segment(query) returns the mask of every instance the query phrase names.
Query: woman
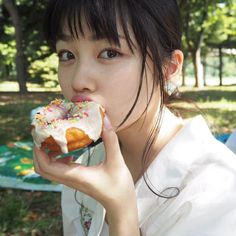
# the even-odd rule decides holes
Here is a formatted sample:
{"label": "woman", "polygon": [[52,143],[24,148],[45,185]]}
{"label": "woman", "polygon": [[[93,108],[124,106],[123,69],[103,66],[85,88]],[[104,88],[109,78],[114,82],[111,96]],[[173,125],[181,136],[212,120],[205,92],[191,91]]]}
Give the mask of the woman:
{"label": "woman", "polygon": [[178,7],[175,0],[119,0],[98,0],[82,1],[51,0],[49,5],[46,18],[46,38],[55,49],[59,58],[58,76],[63,95],[71,101],[92,100],[102,105],[106,111],[105,123],[102,135],[103,143],[85,153],[76,163],[72,163],[70,158],[59,160],[54,159],[55,154],[48,155],[42,150],[35,148],[34,162],[36,171],[46,178],[66,185],[62,194],[64,235],[111,235],[134,236],[138,235],[159,236],[228,235],[232,236],[236,229],[236,158],[225,146],[214,139],[201,116],[186,122],[172,113],[167,104],[175,89],[176,79],[182,67],[183,57],[181,50],[181,33]]}

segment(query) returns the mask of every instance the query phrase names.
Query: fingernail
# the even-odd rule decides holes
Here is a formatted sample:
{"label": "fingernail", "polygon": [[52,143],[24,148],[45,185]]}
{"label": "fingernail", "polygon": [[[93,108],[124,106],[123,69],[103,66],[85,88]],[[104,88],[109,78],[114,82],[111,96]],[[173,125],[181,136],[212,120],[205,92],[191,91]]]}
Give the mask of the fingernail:
{"label": "fingernail", "polygon": [[108,118],[107,117],[106,115],[104,118],[104,126],[105,130],[107,130],[108,131],[113,129],[113,128]]}

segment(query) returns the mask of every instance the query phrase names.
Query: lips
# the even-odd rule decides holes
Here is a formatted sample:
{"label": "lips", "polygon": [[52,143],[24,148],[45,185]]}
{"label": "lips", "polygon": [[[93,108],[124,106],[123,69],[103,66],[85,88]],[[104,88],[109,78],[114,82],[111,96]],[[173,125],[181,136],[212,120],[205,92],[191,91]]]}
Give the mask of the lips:
{"label": "lips", "polygon": [[91,101],[93,100],[86,95],[74,95],[71,100],[73,102],[80,102]]}
{"label": "lips", "polygon": [[86,95],[74,95],[71,100],[73,102],[79,102],[92,101],[92,99]]}

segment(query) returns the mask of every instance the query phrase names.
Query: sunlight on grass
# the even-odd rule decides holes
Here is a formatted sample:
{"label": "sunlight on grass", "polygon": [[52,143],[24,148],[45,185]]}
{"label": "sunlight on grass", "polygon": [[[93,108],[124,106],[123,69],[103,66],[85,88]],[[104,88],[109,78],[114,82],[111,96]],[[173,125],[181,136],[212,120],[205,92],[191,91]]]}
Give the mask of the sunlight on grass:
{"label": "sunlight on grass", "polygon": [[[200,102],[196,102],[197,106],[201,109],[227,109],[229,111],[236,111],[236,102],[227,102],[223,100],[224,101],[218,102],[207,102],[202,101]],[[178,107],[182,107],[186,109],[190,109],[193,105],[191,103],[179,102],[178,105]]]}
{"label": "sunlight on grass", "polygon": [[11,91],[13,92],[17,92],[19,91],[19,87],[17,82],[3,81],[4,82],[0,82],[0,91],[3,92]]}
{"label": "sunlight on grass", "polygon": [[205,87],[201,89],[194,88],[188,87],[183,87],[179,90],[183,93],[183,100],[190,100],[190,103],[184,102],[179,102],[174,106],[183,111],[184,116],[188,118],[197,114],[198,113],[194,107],[195,103],[197,105],[201,114],[206,118],[213,133],[217,134],[224,133],[231,133],[236,127],[236,85],[231,86],[219,86]]}
{"label": "sunlight on grass", "polygon": [[[202,88],[199,88],[201,89],[195,87],[189,86],[180,87],[180,91],[182,92],[195,91],[203,90],[204,91],[210,91],[214,90],[221,91],[234,91],[235,93],[236,89],[236,85],[231,85],[227,86],[206,86]],[[235,82],[236,84],[236,81]]]}
{"label": "sunlight on grass", "polygon": [[[41,85],[36,84],[32,83],[27,83],[27,87],[29,92],[42,92],[49,91],[56,92],[60,91],[60,89],[59,85],[55,87],[44,87]],[[19,87],[17,82],[9,81],[2,81],[4,82],[0,82],[0,92],[17,92],[19,91]]]}
{"label": "sunlight on grass", "polygon": [[236,111],[236,101],[235,103],[231,102],[225,103],[227,102],[200,102],[202,103],[198,103],[199,107],[203,109],[227,109],[229,111]]}

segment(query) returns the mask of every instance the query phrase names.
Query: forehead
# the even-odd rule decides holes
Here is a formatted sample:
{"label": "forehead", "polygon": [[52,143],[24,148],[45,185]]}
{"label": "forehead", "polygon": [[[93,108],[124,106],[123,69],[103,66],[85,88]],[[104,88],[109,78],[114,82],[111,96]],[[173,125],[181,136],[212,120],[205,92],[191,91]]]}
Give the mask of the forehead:
{"label": "forehead", "polygon": [[126,29],[124,30],[121,25],[121,23],[119,19],[117,19],[116,24],[116,30],[115,30],[109,34],[108,34],[101,32],[96,32],[89,24],[86,20],[84,16],[81,21],[76,23],[76,25],[71,25],[66,21],[65,21],[63,26],[63,30],[61,30],[57,37],[57,41],[61,40],[67,42],[71,42],[77,40],[81,38],[85,38],[90,41],[94,41],[105,40],[120,47],[121,45],[121,41],[125,41],[128,45],[132,52],[134,51],[132,50],[137,48],[137,42],[136,42],[134,34],[130,26],[128,24]]}

